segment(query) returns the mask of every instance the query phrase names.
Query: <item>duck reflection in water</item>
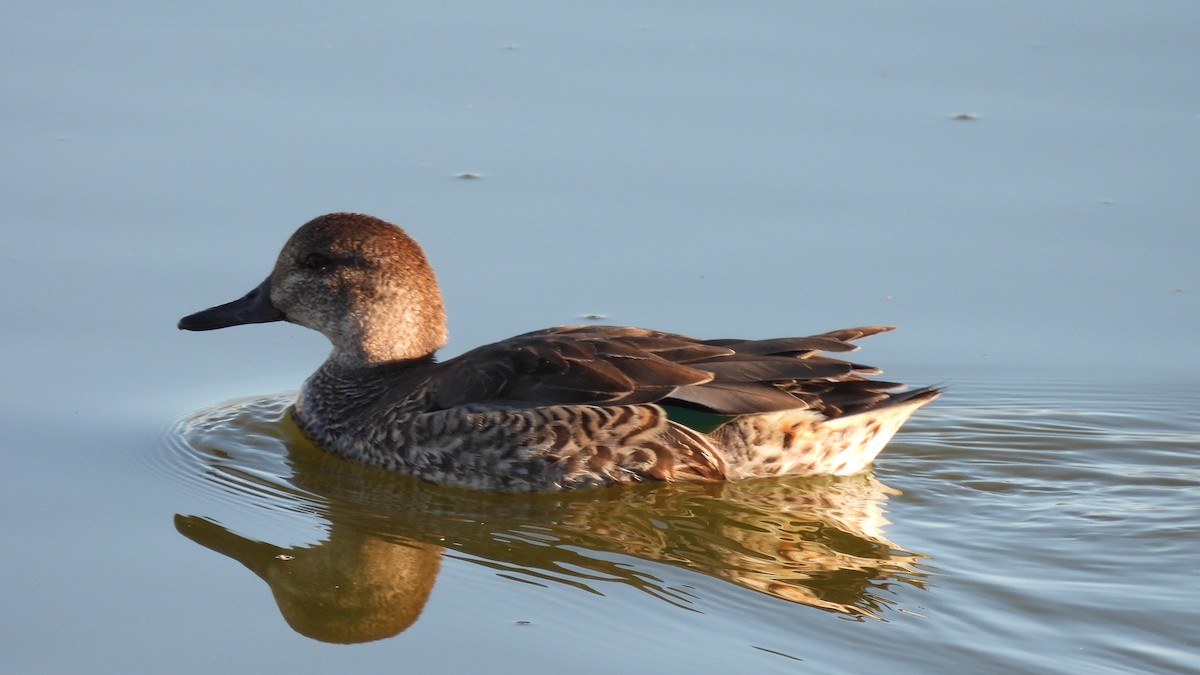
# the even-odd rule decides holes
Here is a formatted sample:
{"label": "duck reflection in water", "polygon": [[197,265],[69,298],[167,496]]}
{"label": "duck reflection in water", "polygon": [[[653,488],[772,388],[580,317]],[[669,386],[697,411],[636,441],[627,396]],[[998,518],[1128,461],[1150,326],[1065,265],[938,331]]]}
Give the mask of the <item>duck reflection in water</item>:
{"label": "duck reflection in water", "polygon": [[[447,549],[508,577],[593,590],[610,583],[624,583],[687,610],[704,600],[696,586],[673,587],[634,565],[604,559],[614,553],[681,567],[789,601],[855,618],[878,617],[897,601],[891,588],[897,583],[923,587],[926,574],[922,556],[903,550],[884,536],[886,498],[894,492],[867,473],[841,477],[790,477],[714,483],[651,484],[592,491],[530,495],[494,494],[441,486],[329,455],[308,443],[292,421],[283,397],[227,406],[188,421],[179,435],[183,451],[203,462],[202,478],[276,509],[313,512],[328,521],[328,537],[312,546],[279,546],[237,534],[210,518],[176,515],[176,528],[189,539],[240,562],[268,583],[284,618],[295,631],[317,640],[346,643],[376,640],[401,633],[419,617]],[[261,469],[263,453],[280,460],[279,476]]]}

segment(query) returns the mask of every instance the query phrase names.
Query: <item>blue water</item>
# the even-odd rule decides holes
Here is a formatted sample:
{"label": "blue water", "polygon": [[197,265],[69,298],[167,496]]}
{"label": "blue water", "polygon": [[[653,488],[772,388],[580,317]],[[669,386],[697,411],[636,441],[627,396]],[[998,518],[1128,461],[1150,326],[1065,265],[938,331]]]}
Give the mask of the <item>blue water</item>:
{"label": "blue water", "polygon": [[[338,671],[404,667],[425,671],[791,671],[1174,672],[1199,670],[1197,566],[1200,334],[1197,156],[1200,149],[1200,8],[1191,3],[812,5],[469,4],[209,5],[188,9],[122,2],[37,5],[1,9],[0,231],[5,236],[0,372],[5,470],[0,472],[1,670],[8,672]],[[859,357],[900,381],[949,387],[902,431],[869,475],[826,481],[787,479],[717,487],[654,487],[532,502],[466,494],[326,463],[279,421],[287,397],[326,354],[322,337],[289,325],[266,325],[195,335],[174,330],[179,316],[241,295],[263,279],[282,240],[313,215],[345,208],[399,222],[426,248],[446,294],[454,353],[517,333],[603,314],[604,321],[713,337],[776,337],[882,322],[902,329],[864,342]],[[350,568],[344,583],[382,601],[373,641],[346,646],[321,642],[287,583],[289,573],[315,587]]]}

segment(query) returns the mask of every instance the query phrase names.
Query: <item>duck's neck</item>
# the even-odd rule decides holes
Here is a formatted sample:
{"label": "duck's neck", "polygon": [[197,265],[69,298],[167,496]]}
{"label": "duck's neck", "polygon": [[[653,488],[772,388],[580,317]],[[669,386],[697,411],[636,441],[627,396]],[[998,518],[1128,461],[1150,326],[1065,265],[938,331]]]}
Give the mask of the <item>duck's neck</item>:
{"label": "duck's neck", "polygon": [[[346,316],[342,328],[330,336],[334,349],[327,364],[333,363],[345,369],[396,363],[415,363],[431,357],[448,339],[444,309],[438,293],[428,293],[418,302],[362,303]],[[400,294],[404,299],[411,296]]]}

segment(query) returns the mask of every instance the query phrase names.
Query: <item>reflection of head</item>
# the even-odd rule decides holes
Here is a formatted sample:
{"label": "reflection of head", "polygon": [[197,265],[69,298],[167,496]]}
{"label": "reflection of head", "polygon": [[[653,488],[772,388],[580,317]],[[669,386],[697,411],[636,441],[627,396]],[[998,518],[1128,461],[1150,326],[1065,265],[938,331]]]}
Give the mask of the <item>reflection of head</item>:
{"label": "reflection of head", "polygon": [[359,547],[352,549],[342,546],[330,551],[330,544],[296,551],[294,558],[271,566],[264,577],[270,586],[281,612],[290,626],[299,633],[321,641],[337,643],[355,643],[381,639],[401,633],[418,618],[433,586],[440,560],[438,552],[430,547],[386,542],[380,539],[364,539]]}
{"label": "reflection of head", "polygon": [[299,633],[318,640],[335,643],[359,643],[390,637],[403,631],[418,618],[433,586],[440,563],[439,548],[422,544],[390,541],[341,528],[335,536],[314,546],[285,549],[241,537],[210,521],[199,518],[176,516],[176,528],[190,539],[206,547],[238,560],[268,583],[283,616],[290,626]]}

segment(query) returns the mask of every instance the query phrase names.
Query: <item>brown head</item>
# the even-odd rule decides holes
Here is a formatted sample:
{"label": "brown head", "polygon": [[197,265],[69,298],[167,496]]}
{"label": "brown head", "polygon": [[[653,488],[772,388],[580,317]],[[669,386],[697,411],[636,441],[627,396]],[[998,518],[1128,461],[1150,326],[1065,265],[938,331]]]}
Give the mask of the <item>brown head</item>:
{"label": "brown head", "polygon": [[320,331],[333,343],[332,361],[349,366],[425,357],[444,345],[447,338],[444,308],[436,278],[419,245],[400,228],[369,215],[336,213],[318,217],[298,229],[283,247],[271,274],[262,284],[241,299],[182,318],[178,327],[188,330],[210,330],[228,326],[284,320]]}

